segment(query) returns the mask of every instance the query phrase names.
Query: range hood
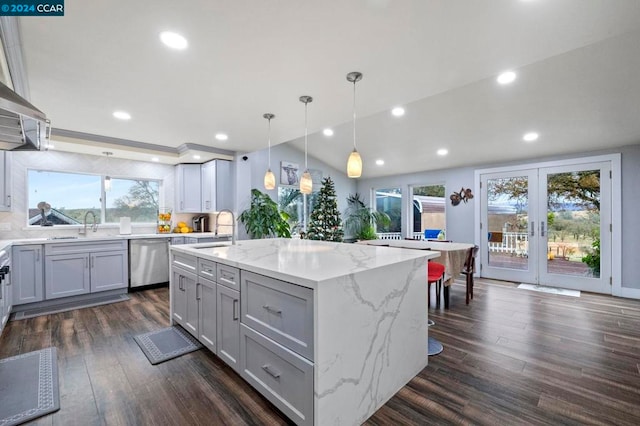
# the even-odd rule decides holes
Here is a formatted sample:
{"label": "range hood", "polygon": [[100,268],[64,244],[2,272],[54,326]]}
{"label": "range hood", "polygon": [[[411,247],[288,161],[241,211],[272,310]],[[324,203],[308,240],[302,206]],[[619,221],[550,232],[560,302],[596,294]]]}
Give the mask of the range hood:
{"label": "range hood", "polygon": [[16,93],[0,81],[0,150],[40,150],[48,139],[50,135],[50,123],[45,114]]}

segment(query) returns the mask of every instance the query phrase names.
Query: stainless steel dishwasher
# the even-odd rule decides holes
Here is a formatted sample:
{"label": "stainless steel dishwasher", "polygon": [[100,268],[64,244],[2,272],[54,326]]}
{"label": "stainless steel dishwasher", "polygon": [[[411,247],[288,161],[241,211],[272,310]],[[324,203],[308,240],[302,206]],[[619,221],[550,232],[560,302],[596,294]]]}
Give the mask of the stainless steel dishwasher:
{"label": "stainless steel dishwasher", "polygon": [[154,238],[152,239],[131,239],[129,243],[129,258],[130,288],[134,288],[149,285],[169,282],[169,243],[168,238]]}

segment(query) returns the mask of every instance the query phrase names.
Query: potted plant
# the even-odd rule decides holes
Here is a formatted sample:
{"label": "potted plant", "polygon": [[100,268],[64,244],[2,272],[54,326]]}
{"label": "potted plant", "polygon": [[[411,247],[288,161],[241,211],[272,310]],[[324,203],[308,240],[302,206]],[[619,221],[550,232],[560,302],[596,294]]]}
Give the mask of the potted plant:
{"label": "potted plant", "polygon": [[254,239],[276,237],[291,238],[291,233],[288,222],[289,216],[286,212],[279,211],[277,203],[270,198],[268,194],[264,193],[255,188],[251,190],[251,202],[250,207],[242,212],[239,217],[239,221],[245,225],[246,232]]}
{"label": "potted plant", "polygon": [[376,211],[371,208],[366,206],[358,193],[354,194],[350,194],[347,198],[347,208],[345,211],[345,219],[344,221],[345,233],[358,240],[367,240],[378,239],[374,228],[377,226],[387,226],[391,223],[391,219],[386,213]]}

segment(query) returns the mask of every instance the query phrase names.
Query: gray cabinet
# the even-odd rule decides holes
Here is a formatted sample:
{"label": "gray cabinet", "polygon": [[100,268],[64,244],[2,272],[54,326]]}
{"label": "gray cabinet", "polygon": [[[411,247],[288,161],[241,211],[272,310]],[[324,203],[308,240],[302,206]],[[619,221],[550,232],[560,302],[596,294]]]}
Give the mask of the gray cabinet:
{"label": "gray cabinet", "polygon": [[45,248],[46,253],[45,270],[45,293],[46,299],[53,299],[57,298],[124,288],[128,288],[128,254],[126,241],[79,241],[79,242],[47,244]]}
{"label": "gray cabinet", "polygon": [[210,350],[215,353],[217,340],[216,317],[217,308],[216,303],[216,283],[208,279],[198,276],[198,292],[197,296],[198,300],[198,340]]}
{"label": "gray cabinet", "polygon": [[198,325],[199,323],[199,306],[198,277],[185,277],[183,280],[183,286],[186,291],[186,306],[185,319],[183,327],[197,339],[199,335]]}
{"label": "gray cabinet", "polygon": [[195,278],[194,274],[174,266],[172,269],[171,280],[171,292],[170,296],[171,300],[171,313],[172,321],[184,326],[186,315],[186,287],[184,287],[184,282],[188,277]]}
{"label": "gray cabinet", "polygon": [[44,253],[42,245],[25,245],[23,246],[14,246],[12,250],[12,272],[13,294],[13,304],[18,305],[42,301],[44,297],[44,279],[43,262]]}
{"label": "gray cabinet", "polygon": [[128,286],[127,255],[127,251],[121,251],[101,252],[94,253],[90,255],[90,267],[91,275],[90,279],[91,285],[91,293],[110,290],[121,288],[125,288]]}
{"label": "gray cabinet", "polygon": [[10,171],[11,153],[7,151],[0,151],[0,211],[11,211],[11,175]]}
{"label": "gray cabinet", "polygon": [[47,256],[45,262],[45,275],[46,279],[45,292],[46,300],[90,293],[90,258],[89,254],[63,254],[61,255]]}
{"label": "gray cabinet", "polygon": [[213,212],[225,209],[233,210],[233,190],[232,162],[224,160],[214,160],[201,165],[202,186],[202,212]]}
{"label": "gray cabinet", "polygon": [[171,237],[170,245],[178,245],[185,244],[183,235],[179,237]]}
{"label": "gray cabinet", "polygon": [[240,340],[240,293],[237,291],[222,285],[218,283],[217,288],[217,355],[235,370],[239,372]]}
{"label": "gray cabinet", "polygon": [[175,169],[176,175],[176,209],[177,213],[198,213],[202,211],[201,188],[201,168],[200,164],[178,164]]}

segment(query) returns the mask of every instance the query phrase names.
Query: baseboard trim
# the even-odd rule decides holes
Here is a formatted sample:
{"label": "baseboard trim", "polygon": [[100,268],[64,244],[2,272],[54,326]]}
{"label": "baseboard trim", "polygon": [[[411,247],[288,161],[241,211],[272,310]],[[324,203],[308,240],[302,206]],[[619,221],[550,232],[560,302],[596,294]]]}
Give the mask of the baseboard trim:
{"label": "baseboard trim", "polygon": [[640,299],[640,289],[633,288],[621,287],[620,296],[626,298]]}

